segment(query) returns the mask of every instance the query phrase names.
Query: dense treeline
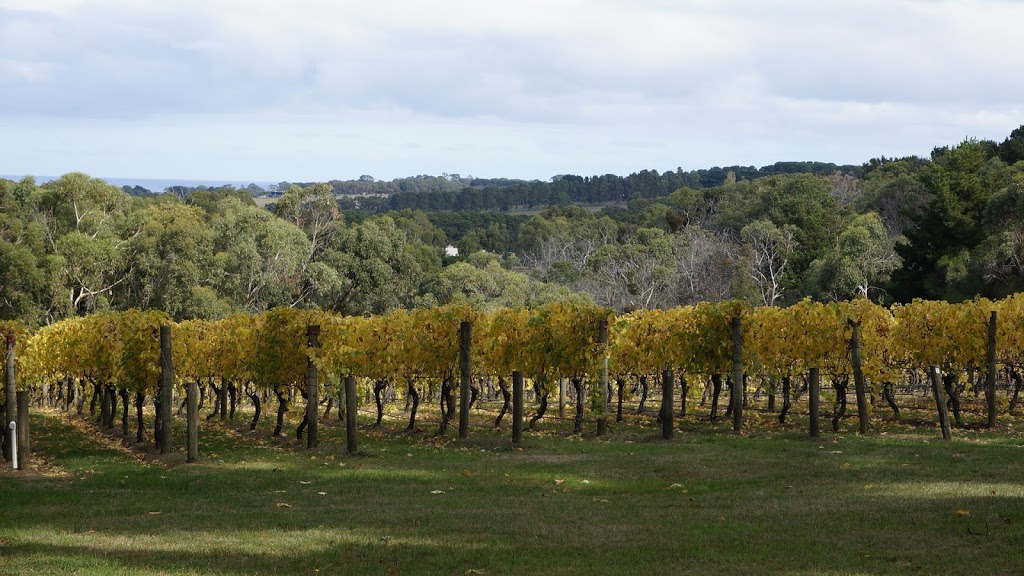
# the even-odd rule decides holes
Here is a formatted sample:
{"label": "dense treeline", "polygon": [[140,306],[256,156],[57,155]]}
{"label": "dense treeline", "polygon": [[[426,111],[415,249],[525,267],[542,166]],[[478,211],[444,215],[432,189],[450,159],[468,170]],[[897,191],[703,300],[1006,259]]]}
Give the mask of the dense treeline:
{"label": "dense treeline", "polygon": [[677,170],[660,173],[656,170],[643,170],[624,177],[610,174],[593,176],[557,175],[550,182],[501,179],[478,179],[449,175],[438,177],[419,176],[378,183],[366,175],[358,181],[330,182],[336,194],[351,195],[379,195],[379,198],[342,199],[342,206],[376,212],[391,210],[414,209],[428,211],[503,211],[542,208],[555,205],[624,203],[634,199],[663,197],[682,187],[700,189],[718,186],[728,181],[747,180],[783,174],[806,174],[825,175],[839,173],[856,176],[862,173],[862,167],[815,162],[781,162],[759,168],[748,166],[717,167],[690,171]]}
{"label": "dense treeline", "polygon": [[566,287],[549,285],[508,269],[496,255],[480,254],[460,262],[443,262],[446,235],[422,213],[399,213],[346,223],[328,186],[292,187],[277,201],[275,213],[255,206],[247,191],[230,189],[194,191],[186,195],[166,194],[155,197],[131,197],[119,188],[81,173],[72,173],[38,187],[30,177],[17,182],[0,181],[0,319],[17,319],[34,326],[93,312],[139,308],[163,310],[175,319],[223,317],[235,312],[256,312],[276,307],[320,307],[346,314],[382,313],[395,308],[438,305],[455,300],[520,306],[576,298]]}
{"label": "dense treeline", "polygon": [[[534,276],[591,294],[597,302],[619,309],[656,307],[732,298],[764,304],[793,302],[808,296],[823,300],[840,300],[860,295],[884,302],[905,302],[917,297],[960,301],[978,295],[996,298],[1024,290],[1024,126],[1001,142],[967,140],[954,147],[937,147],[928,158],[876,158],[864,164],[861,177],[848,173],[788,174],[746,179],[730,177],[719,187],[684,186],[657,198],[634,198],[625,206],[608,206],[595,213],[569,206],[551,208],[520,223],[494,220],[496,212],[429,212],[459,247],[516,253],[520,264]],[[502,225],[510,232],[506,243]]]}
{"label": "dense treeline", "polygon": [[[342,210],[331,184],[287,187],[269,211],[255,206],[248,189],[184,189],[156,196],[136,196],[84,174],[72,173],[38,187],[30,177],[17,182],[0,179],[0,317],[40,325],[95,311],[147,308],[163,310],[175,319],[224,317],[234,312],[257,312],[276,307],[317,307],[354,315],[464,301],[480,308],[536,305],[557,300],[588,300],[621,311],[734,299],[762,305],[791,303],[807,297],[826,301],[865,296],[879,302],[906,302],[916,297],[959,301],[982,295],[996,299],[1024,288],[1024,126],[1000,143],[972,140],[934,150],[930,158],[873,159],[856,172],[806,173],[834,168],[828,165],[776,165],[775,171],[793,170],[802,173],[762,176],[728,171],[717,186],[704,186],[700,179],[679,186],[678,173],[647,172],[623,178],[558,177],[545,188],[573,194],[606,184],[610,194],[622,194],[632,183],[647,182],[626,204],[593,212],[573,205],[553,206],[533,216],[481,211],[460,212],[405,209],[378,214]],[[447,256],[448,244],[458,247],[460,257]],[[442,177],[447,183],[468,180],[455,175]],[[463,187],[477,192],[498,187],[492,182],[483,188]],[[643,196],[656,188],[663,196]],[[509,192],[521,184],[502,185]]]}

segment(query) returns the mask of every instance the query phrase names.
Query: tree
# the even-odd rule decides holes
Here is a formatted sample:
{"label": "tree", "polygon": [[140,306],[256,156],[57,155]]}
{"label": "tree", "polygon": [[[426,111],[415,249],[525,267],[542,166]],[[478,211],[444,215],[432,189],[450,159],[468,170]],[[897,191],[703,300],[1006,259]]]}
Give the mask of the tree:
{"label": "tree", "polygon": [[405,232],[407,242],[411,243],[418,242],[440,249],[444,248],[448,242],[445,232],[428,218],[427,214],[420,210],[410,210],[406,209],[399,212],[388,213],[398,228]]}
{"label": "tree", "polygon": [[1007,295],[1024,290],[1024,165],[1018,164],[1013,167],[1010,182],[995,193],[984,210],[984,228],[987,235],[972,253],[971,260],[976,272],[995,295]]}
{"label": "tree", "polygon": [[906,230],[907,243],[897,248],[906,265],[893,276],[895,299],[899,301],[920,297],[961,300],[985,291],[986,287],[979,276],[968,273],[971,268],[971,252],[984,240],[986,231],[983,213],[996,191],[1007,184],[1010,172],[987,143],[968,139],[952,149],[940,148],[933,152],[932,162],[922,168],[917,175],[927,194],[924,208],[913,219],[913,227]]}
{"label": "tree", "polygon": [[901,265],[902,261],[895,249],[897,244],[906,240],[901,237],[889,236],[881,219],[877,214],[870,212],[855,218],[839,237],[837,247],[824,258],[815,260],[808,271],[808,281],[811,293],[830,300],[843,300],[853,297],[868,297],[870,291],[875,290],[889,280],[891,273]]}
{"label": "tree", "polygon": [[174,196],[168,196],[133,214],[134,231],[127,242],[126,260],[130,273],[129,280],[117,289],[124,292],[124,306],[163,310],[177,320],[200,317],[218,317],[226,314],[230,307],[226,302],[219,302],[214,288],[223,274],[223,270],[215,266],[213,234],[201,209],[181,204]]}
{"label": "tree", "polygon": [[77,172],[67,174],[43,186],[33,197],[32,217],[45,231],[48,252],[56,255],[50,262],[57,275],[55,281],[61,293],[55,306],[58,317],[102,309],[111,305],[110,298],[115,288],[127,280],[129,271],[125,264],[124,245],[116,234],[118,223],[122,221],[132,201],[122,190],[101,180]]}
{"label": "tree", "polygon": [[224,271],[223,280],[216,285],[221,296],[243,311],[255,313],[277,306],[290,306],[301,302],[303,268],[310,252],[310,241],[300,229],[260,208],[244,204],[236,198],[227,198],[219,203],[220,213],[211,220],[216,266]]}
{"label": "tree", "polygon": [[520,232],[524,249],[524,262],[538,279],[573,285],[588,272],[590,261],[600,248],[615,241],[617,230],[615,223],[608,217],[598,218],[582,207],[551,208],[528,221]]}
{"label": "tree", "polygon": [[716,204],[719,216],[715,227],[737,234],[748,224],[761,220],[770,220],[779,230],[791,225],[795,242],[793,252],[786,258],[794,279],[800,277],[812,261],[823,256],[835,245],[835,231],[845,227],[846,217],[835,196],[830,193],[830,183],[823,177],[806,174],[795,174],[759,178],[750,182],[739,182],[735,185],[721,188],[721,198]]}
{"label": "tree", "polygon": [[672,249],[676,267],[676,276],[678,280],[677,302],[684,305],[693,304],[703,301],[721,301],[729,298],[732,279],[737,267],[736,254],[739,248],[734,240],[713,233],[693,224],[684,228],[672,237],[673,244]]}
{"label": "tree", "polygon": [[55,245],[57,238],[72,231],[78,232],[94,239],[107,233],[115,226],[116,218],[129,208],[132,200],[122,190],[103,181],[78,172],[73,172],[47,183],[41,188],[36,205],[36,218],[46,229],[51,246]]}
{"label": "tree", "polygon": [[420,284],[422,273],[416,252],[406,250],[406,235],[389,216],[370,218],[355,226],[339,230],[311,268],[306,280],[313,301],[323,307],[345,314],[381,314],[410,302]]}
{"label": "tree", "polygon": [[590,302],[585,296],[573,292],[566,287],[538,281],[523,273],[508,269],[500,257],[491,253],[479,252],[470,256],[464,262],[457,262],[441,270],[427,288],[428,294],[438,304],[468,304],[479,310],[490,311],[501,308],[537,307],[552,302]]}
{"label": "tree", "polygon": [[1024,160],[1024,124],[1013,131],[998,147],[998,156],[1007,164],[1012,165],[1020,161]]}
{"label": "tree", "polygon": [[675,191],[666,198],[668,204],[683,219],[683,225],[694,225],[707,226],[715,215],[715,201],[713,197],[702,190],[695,190],[686,186]]}
{"label": "tree", "polygon": [[740,236],[742,241],[750,246],[752,252],[751,257],[750,275],[759,288],[762,304],[766,306],[773,305],[783,297],[785,289],[787,268],[791,256],[799,245],[796,240],[797,230],[791,224],[780,228],[769,220],[759,220],[743,227]]}
{"label": "tree", "polygon": [[641,228],[627,241],[621,244],[607,244],[596,251],[589,265],[590,270],[579,285],[594,297],[597,303],[619,310],[649,309],[667,305],[675,278],[675,270],[670,264],[672,260],[672,240],[662,230],[653,228]]}
{"label": "tree", "polygon": [[329,184],[319,183],[309,187],[303,188],[293,184],[276,203],[276,215],[305,231],[310,241],[310,253],[309,260],[314,260],[330,242],[332,236],[339,230],[338,222],[341,217],[339,207]]}
{"label": "tree", "polygon": [[0,178],[0,320],[17,319],[29,325],[40,325],[52,319],[56,311],[53,306],[54,290],[57,280],[56,260],[47,254],[45,229],[31,217],[32,203],[37,190],[33,178],[26,178],[16,183]]}
{"label": "tree", "polygon": [[890,234],[898,236],[914,225],[916,219],[920,217],[927,202],[927,191],[917,176],[918,170],[926,161],[913,157],[896,161],[878,160],[878,166],[865,176],[861,185],[862,193],[856,199],[853,205],[858,214],[872,211],[878,214]]}

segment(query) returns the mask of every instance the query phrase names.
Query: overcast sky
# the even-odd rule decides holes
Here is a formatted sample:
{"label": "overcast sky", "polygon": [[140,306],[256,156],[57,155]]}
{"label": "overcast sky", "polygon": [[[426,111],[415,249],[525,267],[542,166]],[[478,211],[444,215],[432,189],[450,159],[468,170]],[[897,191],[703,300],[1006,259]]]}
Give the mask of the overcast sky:
{"label": "overcast sky", "polygon": [[597,174],[741,164],[759,166],[783,159],[859,164],[875,156],[927,155],[935,145],[955,144],[968,137],[1002,140],[1024,121],[1023,33],[1024,3],[1007,1],[773,0],[0,0],[0,174],[56,175],[79,169],[95,176],[303,181],[450,173],[486,177],[547,178],[560,173]]}

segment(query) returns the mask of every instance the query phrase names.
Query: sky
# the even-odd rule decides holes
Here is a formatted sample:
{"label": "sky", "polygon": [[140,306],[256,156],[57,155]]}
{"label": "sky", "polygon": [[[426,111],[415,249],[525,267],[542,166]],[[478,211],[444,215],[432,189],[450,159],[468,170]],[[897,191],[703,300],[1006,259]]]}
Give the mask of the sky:
{"label": "sky", "polygon": [[927,155],[937,145],[955,145],[967,138],[1002,140],[1024,122],[1024,78],[1018,58],[1024,53],[1024,2],[973,0],[500,0],[0,0],[0,174],[58,175],[75,170],[102,177],[315,181],[373,176],[382,180],[418,174],[547,179],[556,174],[627,174],[644,169],[671,170],[809,160],[857,165],[877,156]]}

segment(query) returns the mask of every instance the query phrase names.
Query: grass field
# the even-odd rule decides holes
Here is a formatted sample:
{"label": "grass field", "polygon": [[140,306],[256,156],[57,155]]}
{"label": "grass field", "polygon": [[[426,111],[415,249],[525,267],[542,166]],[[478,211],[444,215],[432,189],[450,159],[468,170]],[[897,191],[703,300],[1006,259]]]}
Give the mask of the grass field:
{"label": "grass field", "polygon": [[547,432],[528,433],[520,449],[511,448],[507,430],[474,429],[470,439],[432,438],[433,430],[412,436],[395,431],[363,431],[360,456],[345,456],[343,429],[321,426],[321,448],[309,452],[291,439],[271,439],[263,429],[251,434],[243,422],[202,424],[202,462],[185,465],[181,454],[161,458],[149,449],[129,449],[82,420],[50,412],[33,414],[33,446],[40,469],[24,475],[0,472],[0,574],[707,574],[1024,574],[1024,437],[1003,425],[998,432],[957,430],[954,442],[943,443],[934,429],[888,423],[866,438],[847,432],[810,439],[797,426],[736,435],[726,428],[688,419],[672,441],[659,440],[652,421],[615,425],[606,440],[570,436],[558,422],[547,423]]}

